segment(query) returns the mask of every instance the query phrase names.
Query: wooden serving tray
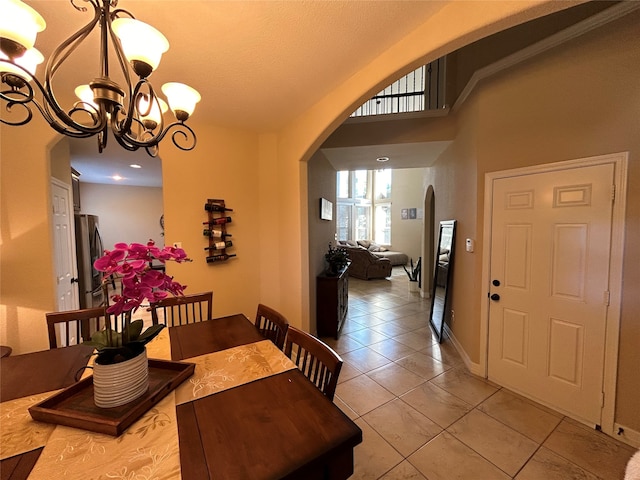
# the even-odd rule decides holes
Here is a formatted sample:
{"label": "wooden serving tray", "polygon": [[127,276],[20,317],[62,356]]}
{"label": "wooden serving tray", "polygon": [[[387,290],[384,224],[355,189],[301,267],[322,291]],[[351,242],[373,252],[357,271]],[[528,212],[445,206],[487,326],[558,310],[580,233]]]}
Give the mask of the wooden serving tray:
{"label": "wooden serving tray", "polygon": [[149,389],[144,395],[133,401],[119,407],[107,408],[102,408],[95,406],[93,398],[93,376],[88,377],[72,385],[55,395],[29,408],[29,412],[34,420],[63,425],[115,436],[119,436],[133,423],[154,405],[194,373],[195,363],[149,359]]}

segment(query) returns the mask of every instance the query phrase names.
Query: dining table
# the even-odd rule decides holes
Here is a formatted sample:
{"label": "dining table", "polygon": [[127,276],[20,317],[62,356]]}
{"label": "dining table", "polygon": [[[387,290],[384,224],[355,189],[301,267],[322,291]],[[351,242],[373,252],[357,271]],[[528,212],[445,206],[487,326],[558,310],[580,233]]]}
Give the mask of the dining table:
{"label": "dining table", "polygon": [[[177,472],[167,477],[187,480],[224,479],[345,479],[353,474],[354,448],[362,442],[362,430],[293,365],[275,373],[261,373],[259,378],[179,403],[175,401],[175,415],[177,427],[177,451],[171,454],[178,465]],[[81,344],[73,346],[7,357],[0,359],[0,406],[6,402],[74,386],[77,375],[86,365],[93,348]],[[266,341],[249,319],[241,313],[200,322],[168,328],[171,361],[207,362],[211,355],[226,355],[229,362],[245,362],[243,369],[264,370],[264,365],[250,365],[253,357],[238,349],[255,349]],[[53,443],[54,434],[44,445],[0,460],[0,480],[26,480],[33,474],[40,479],[40,464],[47,455],[42,453]],[[289,360],[268,341],[273,352],[271,361],[283,365]],[[115,446],[125,434],[120,437],[101,438],[101,449]],[[81,478],[99,478],[91,475],[82,476],[83,462],[75,462],[71,470]],[[190,381],[188,388],[195,391],[202,387],[199,380],[187,379],[180,387]],[[155,431],[145,426],[146,442],[154,442]],[[157,453],[163,445],[154,445]],[[136,429],[136,422],[129,429]]]}

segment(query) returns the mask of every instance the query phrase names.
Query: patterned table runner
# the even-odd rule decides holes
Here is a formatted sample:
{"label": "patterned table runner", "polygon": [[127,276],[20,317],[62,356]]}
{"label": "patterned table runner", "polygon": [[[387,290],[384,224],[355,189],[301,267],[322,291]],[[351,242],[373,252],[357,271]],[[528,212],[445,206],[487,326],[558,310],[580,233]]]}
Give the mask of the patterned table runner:
{"label": "patterned table runner", "polygon": [[[0,404],[1,439],[0,460],[38,448],[45,447],[28,479],[49,479],[54,478],[77,479],[180,479],[180,458],[175,406],[292,369],[297,368],[270,340],[257,342],[184,360],[196,364],[194,374],[149,411],[117,438],[111,436],[58,425],[47,424],[33,421],[27,411],[30,406],[58,392],[49,392]],[[146,346],[149,358],[170,359],[170,337],[167,329]],[[86,369],[82,378],[91,374],[91,369]]]}

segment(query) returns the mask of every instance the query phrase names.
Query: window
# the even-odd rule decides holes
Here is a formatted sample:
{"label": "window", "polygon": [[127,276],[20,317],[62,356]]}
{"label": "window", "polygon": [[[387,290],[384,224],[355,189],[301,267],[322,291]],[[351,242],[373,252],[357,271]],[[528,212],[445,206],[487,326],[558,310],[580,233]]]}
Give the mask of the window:
{"label": "window", "polygon": [[377,243],[390,246],[391,238],[391,170],[359,170],[357,171],[343,171],[337,172],[337,240],[368,240],[372,239]]}

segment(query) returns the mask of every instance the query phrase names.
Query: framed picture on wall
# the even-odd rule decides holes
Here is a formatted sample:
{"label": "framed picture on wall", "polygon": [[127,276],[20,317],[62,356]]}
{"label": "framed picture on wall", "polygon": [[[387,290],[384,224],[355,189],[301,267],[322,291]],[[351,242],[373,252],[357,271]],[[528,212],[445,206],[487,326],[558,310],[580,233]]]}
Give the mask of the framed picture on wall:
{"label": "framed picture on wall", "polygon": [[417,217],[417,209],[415,208],[410,208],[409,211],[409,219],[416,219]]}
{"label": "framed picture on wall", "polygon": [[407,208],[403,208],[402,210],[401,208],[401,218],[404,219],[408,219],[409,217],[408,210]]}
{"label": "framed picture on wall", "polygon": [[332,220],[332,216],[333,206],[332,202],[324,198],[320,198],[320,219],[323,220],[328,220],[328,221]]}

